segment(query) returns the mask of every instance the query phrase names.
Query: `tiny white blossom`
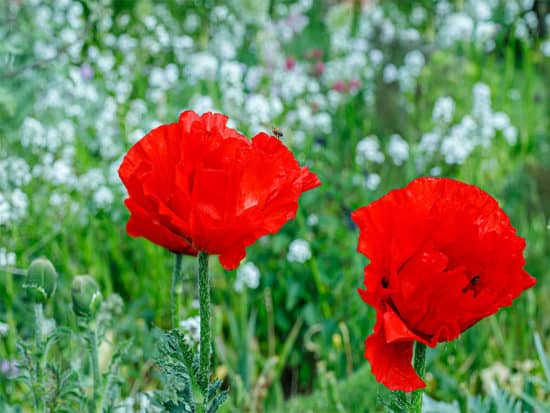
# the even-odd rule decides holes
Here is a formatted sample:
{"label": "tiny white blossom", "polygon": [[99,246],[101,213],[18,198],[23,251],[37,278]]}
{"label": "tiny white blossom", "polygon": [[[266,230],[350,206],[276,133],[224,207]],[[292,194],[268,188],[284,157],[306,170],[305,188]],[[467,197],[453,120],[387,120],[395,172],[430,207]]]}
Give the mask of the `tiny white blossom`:
{"label": "tiny white blossom", "polygon": [[509,145],[513,145],[517,144],[518,132],[516,127],[512,125],[508,125],[503,131],[503,135]]}
{"label": "tiny white blossom", "polygon": [[383,52],[377,49],[372,49],[369,53],[369,57],[374,66],[377,66],[383,61],[384,57]]}
{"label": "tiny white blossom", "polygon": [[427,12],[426,11],[423,7],[418,5],[413,8],[410,18],[412,23],[417,26],[421,25],[425,20],[427,16]]}
{"label": "tiny white blossom", "polygon": [[459,13],[449,14],[442,22],[440,26],[439,39],[444,46],[449,46],[458,41],[466,41],[471,39],[474,28],[474,23],[471,17],[465,13]]}
{"label": "tiny white blossom", "polygon": [[385,66],[383,74],[383,78],[385,83],[391,83],[393,82],[397,79],[398,75],[398,71],[395,65],[391,64],[387,64],[389,65]]}
{"label": "tiny white blossom", "polygon": [[441,147],[441,151],[444,155],[446,163],[451,164],[462,164],[476,147],[473,142],[463,135],[458,125],[451,130],[450,135],[444,138]]}
{"label": "tiny white blossom", "polygon": [[217,72],[218,66],[218,62],[215,56],[205,52],[200,52],[190,56],[190,61],[186,68],[187,73],[189,81],[194,82],[198,80],[214,80]]}
{"label": "tiny white blossom", "polygon": [[412,50],[406,54],[404,61],[406,66],[409,70],[413,76],[418,76],[425,64],[425,58],[423,54],[418,50]]}
{"label": "tiny white blossom", "polygon": [[210,96],[203,96],[197,95],[192,98],[190,106],[196,113],[201,114],[212,111],[216,111],[213,100]]}
{"label": "tiny white blossom", "polygon": [[365,183],[366,188],[370,190],[376,190],[381,182],[381,178],[378,174],[374,173],[370,173],[366,178]]}
{"label": "tiny white blossom", "polygon": [[382,163],[385,158],[383,153],[381,152],[377,137],[373,135],[371,135],[364,138],[357,143],[356,150],[356,163],[361,166],[365,166],[368,161],[371,161],[377,163]]}
{"label": "tiny white blossom", "polygon": [[239,85],[242,80],[244,72],[244,66],[240,63],[233,61],[226,61],[222,63],[220,70],[220,79],[223,84],[230,85]]}
{"label": "tiny white blossom", "polygon": [[14,266],[16,263],[16,254],[13,252],[8,251],[4,248],[0,248],[0,267],[5,267]]}
{"label": "tiny white blossom", "polygon": [[261,124],[269,123],[271,120],[271,108],[268,100],[265,96],[258,94],[250,95],[245,104],[245,109],[252,123]]}
{"label": "tiny white blossom", "polygon": [[397,134],[390,135],[390,141],[388,145],[388,153],[391,157],[395,165],[402,165],[409,157],[409,146],[407,142],[401,136]]}
{"label": "tiny white blossom", "polygon": [[304,263],[310,259],[312,255],[308,241],[301,239],[295,239],[290,244],[287,256],[287,260],[290,262]]}
{"label": "tiny white blossom", "polygon": [[1,322],[0,323],[0,337],[6,337],[9,331],[9,325],[5,323]]}
{"label": "tiny white blossom", "polygon": [[329,134],[332,130],[332,120],[329,114],[325,112],[319,112],[321,113],[317,113],[314,117],[314,122],[318,130],[319,130],[324,133]]}
{"label": "tiny white blossom", "polygon": [[455,107],[455,103],[453,98],[449,96],[444,96],[437,99],[434,105],[434,108],[432,113],[432,117],[434,121],[443,123],[448,124],[452,119]]}
{"label": "tiny white blossom", "polygon": [[302,147],[305,143],[307,137],[304,131],[300,130],[294,132],[291,136],[292,142],[296,147]]}
{"label": "tiny white blossom", "polygon": [[310,226],[315,226],[318,224],[319,220],[318,216],[315,214],[310,214],[307,218],[307,225]]}
{"label": "tiny white blossom", "polygon": [[437,151],[440,141],[440,137],[438,133],[432,132],[426,132],[422,137],[420,142],[418,146],[419,151],[429,154],[433,154]]}
{"label": "tiny white blossom", "polygon": [[193,345],[199,343],[200,337],[200,316],[194,316],[180,321],[180,329],[185,333],[184,338],[189,345]]}
{"label": "tiny white blossom", "polygon": [[503,112],[496,112],[492,114],[492,125],[495,129],[499,130],[503,130],[510,125],[510,120],[507,114]]}
{"label": "tiny white blossom", "polygon": [[112,192],[109,188],[105,186],[101,186],[93,195],[93,201],[97,208],[103,209],[108,207],[112,204],[114,200],[114,196]]}
{"label": "tiny white blossom", "polygon": [[234,286],[235,291],[242,292],[245,286],[251,289],[256,289],[259,285],[260,275],[260,271],[254,263],[250,262],[246,262],[245,264],[241,265],[237,271],[237,277]]}
{"label": "tiny white blossom", "polygon": [[476,19],[481,20],[486,20],[490,19],[492,12],[490,5],[486,2],[482,0],[478,0],[471,2],[471,3],[473,7],[473,11]]}

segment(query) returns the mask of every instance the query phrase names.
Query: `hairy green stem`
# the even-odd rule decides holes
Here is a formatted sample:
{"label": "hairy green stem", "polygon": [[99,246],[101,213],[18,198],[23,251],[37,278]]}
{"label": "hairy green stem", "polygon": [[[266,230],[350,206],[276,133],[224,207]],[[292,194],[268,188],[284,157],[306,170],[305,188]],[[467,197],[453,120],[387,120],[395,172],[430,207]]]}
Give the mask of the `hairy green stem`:
{"label": "hairy green stem", "polygon": [[42,371],[43,343],[43,321],[44,317],[43,312],[43,304],[41,303],[34,304],[35,326],[35,364],[36,362],[35,371],[34,396],[35,412],[43,412],[43,402],[42,395],[40,390],[42,385]]}
{"label": "hairy green stem", "polygon": [[13,275],[10,271],[6,271],[6,280],[5,285],[6,295],[5,299],[6,307],[6,320],[9,327],[8,334],[7,343],[8,353],[14,353],[16,348],[17,335],[16,334],[16,324],[13,312],[14,291],[13,286]]}
{"label": "hairy green stem", "polygon": [[208,270],[208,254],[204,252],[199,252],[198,259],[198,277],[199,299],[200,309],[199,307],[200,321],[200,345],[199,368],[198,382],[205,398],[205,406],[208,402],[207,397],[210,372],[211,350],[211,318],[210,314],[211,310],[209,277]]}
{"label": "hairy green stem", "polygon": [[182,260],[182,254],[175,254],[175,261],[171,281],[170,299],[171,301],[171,324],[173,329],[178,328],[178,324],[179,322],[178,318],[179,302],[177,292],[177,285],[179,282],[181,270]]}
{"label": "hairy green stem", "polygon": [[[426,361],[426,345],[420,342],[416,342],[414,347],[414,351],[413,364],[414,368],[420,377],[423,378],[425,373]],[[410,413],[421,413],[422,409],[422,401],[423,389],[421,389],[413,392],[411,396]]]}
{"label": "hairy green stem", "polygon": [[91,360],[91,365],[93,381],[93,388],[92,397],[90,401],[90,412],[97,412],[97,402],[98,402],[101,384],[101,379],[99,371],[98,354],[97,331],[97,326],[94,321],[94,325],[88,327],[88,342]]}

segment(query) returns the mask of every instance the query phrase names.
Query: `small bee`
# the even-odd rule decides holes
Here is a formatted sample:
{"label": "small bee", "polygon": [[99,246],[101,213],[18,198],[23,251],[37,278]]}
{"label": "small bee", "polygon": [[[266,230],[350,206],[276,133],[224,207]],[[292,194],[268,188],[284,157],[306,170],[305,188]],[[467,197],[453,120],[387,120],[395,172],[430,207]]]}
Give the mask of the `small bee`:
{"label": "small bee", "polygon": [[284,135],[280,129],[276,127],[272,127],[271,129],[274,136],[278,138],[278,139],[282,139]]}

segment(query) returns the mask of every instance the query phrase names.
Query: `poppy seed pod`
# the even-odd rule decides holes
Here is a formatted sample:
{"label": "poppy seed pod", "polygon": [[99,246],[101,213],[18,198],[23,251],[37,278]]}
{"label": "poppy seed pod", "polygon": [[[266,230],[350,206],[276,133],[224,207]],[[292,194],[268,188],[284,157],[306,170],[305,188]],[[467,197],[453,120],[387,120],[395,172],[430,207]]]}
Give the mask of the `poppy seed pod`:
{"label": "poppy seed pod", "polygon": [[102,296],[97,283],[94,278],[87,275],[81,275],[74,278],[71,285],[71,289],[73,306],[73,310],[77,316],[84,317],[94,317],[100,306],[102,301]]}
{"label": "poppy seed pod", "polygon": [[36,303],[44,303],[54,294],[57,283],[57,273],[52,263],[47,258],[39,258],[34,260],[33,260],[28,269],[26,279],[23,286],[31,300]]}

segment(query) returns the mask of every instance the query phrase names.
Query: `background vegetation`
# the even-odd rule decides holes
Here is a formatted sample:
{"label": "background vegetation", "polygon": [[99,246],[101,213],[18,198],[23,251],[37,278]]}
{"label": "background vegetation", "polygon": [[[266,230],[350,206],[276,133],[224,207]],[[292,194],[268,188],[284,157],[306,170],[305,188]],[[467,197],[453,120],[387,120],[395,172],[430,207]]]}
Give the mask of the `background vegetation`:
{"label": "background vegetation", "polygon": [[[75,275],[90,274],[98,281],[105,300],[102,310],[106,328],[101,337],[100,363],[103,374],[114,373],[110,396],[119,412],[153,410],[151,395],[162,386],[153,357],[158,328],[169,328],[170,253],[142,239],[131,239],[125,232],[124,190],[115,174],[121,158],[130,145],[159,123],[173,122],[183,109],[223,111],[237,129],[250,135],[277,126],[298,158],[320,176],[324,186],[303,196],[298,217],[276,235],[263,238],[248,250],[246,263],[236,272],[227,272],[212,261],[217,376],[224,379],[232,394],[225,411],[353,412],[378,410],[376,399],[381,389],[373,380],[363,357],[363,341],[374,325],[374,313],[356,294],[366,260],[355,251],[358,234],[348,214],[422,174],[454,177],[479,186],[497,198],[527,243],[527,270],[539,279],[537,286],[500,313],[479,323],[456,341],[429,351],[427,411],[549,411],[550,369],[544,350],[550,349],[549,293],[550,263],[550,4],[544,1],[521,0],[421,1],[401,2],[302,0],[298,2],[279,1],[101,0],[0,0],[0,411],[29,411],[31,403],[24,355],[17,348],[32,337],[32,308],[21,287],[25,270],[33,258],[46,255],[59,271],[58,290],[45,309],[49,337],[57,338],[49,354],[48,398],[52,411],[77,411],[83,407],[77,391],[55,392],[64,371],[66,382],[89,392],[89,365],[77,338],[60,334],[67,328],[79,331],[70,303],[70,283]],[[181,308],[182,329],[192,341],[197,327],[195,260],[185,257]]]}

